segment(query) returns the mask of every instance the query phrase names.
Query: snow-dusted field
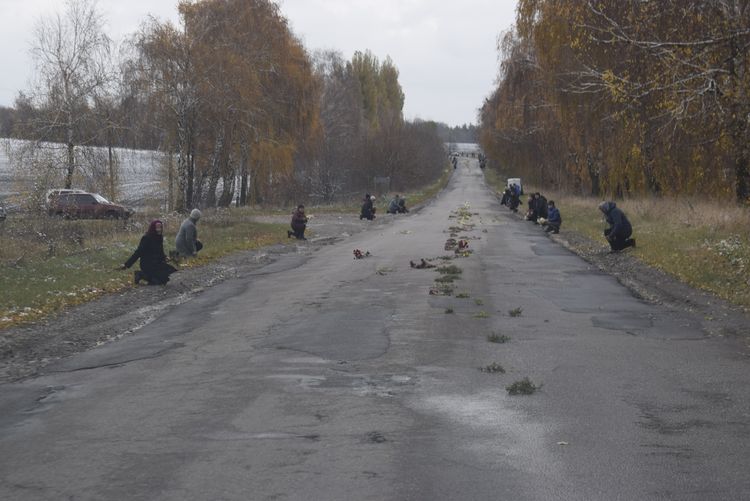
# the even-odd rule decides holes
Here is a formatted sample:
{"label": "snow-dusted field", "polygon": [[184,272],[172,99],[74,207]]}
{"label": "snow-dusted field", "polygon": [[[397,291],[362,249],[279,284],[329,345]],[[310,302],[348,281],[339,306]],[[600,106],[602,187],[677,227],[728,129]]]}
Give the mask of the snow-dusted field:
{"label": "snow-dusted field", "polygon": [[[119,198],[116,202],[137,206],[159,202],[164,203],[166,198],[166,183],[162,182],[161,165],[162,153],[144,150],[132,150],[117,148],[116,152],[119,162]],[[0,139],[0,203],[30,190],[32,177],[13,170],[8,154],[8,148],[18,144],[5,139]],[[86,186],[74,186],[83,190]],[[99,152],[105,154],[104,148]]]}
{"label": "snow-dusted field", "polygon": [[[166,205],[166,176],[163,172],[162,164],[163,154],[159,152],[143,150],[132,150],[117,148],[116,153],[119,160],[119,196],[116,202],[135,207],[141,207],[147,205]],[[8,147],[19,143],[6,139],[0,139],[0,202],[8,206],[9,200],[30,190],[32,176],[26,176],[13,171],[8,154]],[[479,146],[473,143],[448,143],[447,148],[466,154],[475,154],[480,151]],[[102,148],[98,150],[104,159],[106,151]],[[86,185],[74,188],[86,189]],[[61,188],[62,185],[53,187]]]}

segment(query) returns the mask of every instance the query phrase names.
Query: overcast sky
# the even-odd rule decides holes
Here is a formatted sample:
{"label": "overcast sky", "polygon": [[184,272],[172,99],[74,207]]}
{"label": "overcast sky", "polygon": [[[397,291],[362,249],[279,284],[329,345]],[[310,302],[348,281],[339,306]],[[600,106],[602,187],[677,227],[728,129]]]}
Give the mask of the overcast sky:
{"label": "overcast sky", "polygon": [[[400,81],[406,97],[404,113],[406,117],[440,121],[453,125],[476,122],[477,110],[491,91],[497,72],[496,36],[511,27],[514,21],[516,0],[334,0],[280,0],[282,13],[287,17],[294,32],[311,52],[317,49],[333,49],[341,52],[347,60],[355,51],[368,49],[381,59],[390,56],[400,72]],[[63,10],[64,0],[0,0],[0,105],[11,106],[19,90],[26,89],[32,72],[31,50],[33,28],[40,18]],[[98,6],[107,21],[106,32],[117,41],[134,31],[149,14],[159,19],[177,21],[176,0],[98,0]]]}

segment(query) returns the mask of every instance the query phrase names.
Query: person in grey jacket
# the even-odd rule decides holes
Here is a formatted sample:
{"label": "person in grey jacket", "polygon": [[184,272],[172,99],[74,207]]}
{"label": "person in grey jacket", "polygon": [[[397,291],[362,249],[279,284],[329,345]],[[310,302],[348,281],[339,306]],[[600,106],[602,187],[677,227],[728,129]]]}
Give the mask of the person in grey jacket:
{"label": "person in grey jacket", "polygon": [[197,229],[196,225],[198,221],[202,216],[201,211],[197,209],[192,209],[190,216],[183,221],[176,236],[175,245],[177,251],[181,257],[194,257],[203,247],[202,243],[197,238]]}

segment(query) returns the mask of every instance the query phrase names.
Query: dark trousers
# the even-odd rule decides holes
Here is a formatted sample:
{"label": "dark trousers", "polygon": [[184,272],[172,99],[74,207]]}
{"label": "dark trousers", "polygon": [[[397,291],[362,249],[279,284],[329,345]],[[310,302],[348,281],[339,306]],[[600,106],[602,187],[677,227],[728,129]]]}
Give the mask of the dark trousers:
{"label": "dark trousers", "polygon": [[142,279],[147,281],[149,285],[165,285],[170,279],[170,275],[178,270],[167,263],[159,263],[154,265],[148,266],[144,269],[141,265]]}
{"label": "dark trousers", "polygon": [[605,234],[606,235],[612,251],[620,251],[628,247],[634,246],[634,239],[630,238],[631,234],[616,234],[612,235],[608,229],[605,230]]}

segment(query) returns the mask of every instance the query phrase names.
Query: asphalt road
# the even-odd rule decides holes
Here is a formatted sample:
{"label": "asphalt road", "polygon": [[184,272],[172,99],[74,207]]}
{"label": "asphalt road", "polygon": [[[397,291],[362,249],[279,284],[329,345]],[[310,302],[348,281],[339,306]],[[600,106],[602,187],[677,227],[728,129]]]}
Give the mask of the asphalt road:
{"label": "asphalt road", "polygon": [[[214,286],[131,336],[55,364],[42,377],[0,386],[0,500],[61,500],[430,499],[690,500],[750,499],[750,365],[747,351],[735,340],[705,336],[697,319],[640,301],[609,276],[595,270],[543,234],[540,229],[509,214],[486,187],[476,163],[463,159],[447,190],[425,208],[309,254],[290,255],[246,277]],[[443,249],[451,227],[463,224],[472,254],[446,262],[463,269],[452,296],[429,295],[438,272],[411,268],[408,261],[453,254]],[[504,387],[527,376],[542,388],[531,396],[509,396]],[[490,333],[511,337],[507,343],[488,343]],[[478,368],[500,364],[507,373],[486,373]],[[353,260],[354,248],[372,253],[369,258]],[[462,207],[471,217],[449,217]]]}

